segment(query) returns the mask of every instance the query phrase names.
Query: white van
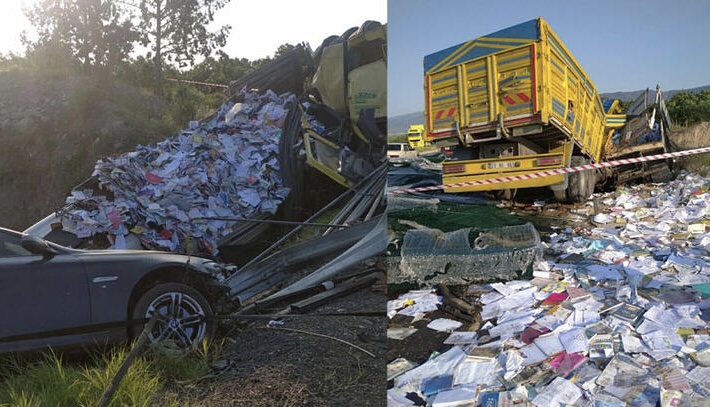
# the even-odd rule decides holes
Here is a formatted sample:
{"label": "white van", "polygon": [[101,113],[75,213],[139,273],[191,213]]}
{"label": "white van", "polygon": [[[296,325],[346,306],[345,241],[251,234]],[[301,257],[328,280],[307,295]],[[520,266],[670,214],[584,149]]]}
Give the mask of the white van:
{"label": "white van", "polygon": [[401,158],[413,158],[418,156],[418,152],[414,149],[407,143],[387,143],[387,155],[388,159]]}

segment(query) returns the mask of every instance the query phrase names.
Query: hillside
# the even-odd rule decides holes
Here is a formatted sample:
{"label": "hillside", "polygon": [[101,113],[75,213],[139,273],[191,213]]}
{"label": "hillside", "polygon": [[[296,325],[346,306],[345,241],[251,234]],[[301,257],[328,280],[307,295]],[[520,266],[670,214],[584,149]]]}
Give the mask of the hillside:
{"label": "hillside", "polygon": [[[422,123],[424,119],[423,112],[413,112],[411,113],[388,117],[388,135],[394,135],[406,133],[409,125]],[[641,90],[629,91],[624,91],[604,93],[600,94],[601,98],[616,99],[624,101],[631,101],[644,91],[646,89],[639,89]],[[710,85],[698,87],[692,89],[674,90],[663,90],[663,95],[665,101],[673,97],[677,93],[685,91],[693,92],[697,93],[703,90],[710,89]]]}
{"label": "hillside", "polygon": [[126,84],[105,84],[86,77],[46,78],[23,72],[0,72],[0,142],[3,147],[0,151],[0,185],[4,198],[0,204],[0,225],[22,230],[63,205],[70,189],[91,176],[97,158],[133,150],[136,145],[164,139],[176,130],[164,123],[165,109],[162,103],[149,94]]}

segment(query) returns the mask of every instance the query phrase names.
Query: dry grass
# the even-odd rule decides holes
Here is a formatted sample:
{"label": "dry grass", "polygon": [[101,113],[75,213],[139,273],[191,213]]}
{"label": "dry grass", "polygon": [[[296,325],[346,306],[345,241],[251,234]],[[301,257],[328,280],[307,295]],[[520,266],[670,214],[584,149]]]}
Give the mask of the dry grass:
{"label": "dry grass", "polygon": [[315,400],[309,388],[308,384],[301,381],[290,374],[294,366],[263,366],[248,374],[238,376],[231,380],[222,380],[212,384],[209,392],[199,400],[199,405],[210,406],[251,406],[255,407],[300,406],[312,405]]}
{"label": "dry grass", "polygon": [[[696,125],[685,128],[675,129],[669,136],[673,151],[679,151],[710,146],[710,122],[703,122]],[[710,172],[710,154],[704,153],[705,154],[693,155],[677,158],[675,161],[675,170],[683,169],[706,175]]]}

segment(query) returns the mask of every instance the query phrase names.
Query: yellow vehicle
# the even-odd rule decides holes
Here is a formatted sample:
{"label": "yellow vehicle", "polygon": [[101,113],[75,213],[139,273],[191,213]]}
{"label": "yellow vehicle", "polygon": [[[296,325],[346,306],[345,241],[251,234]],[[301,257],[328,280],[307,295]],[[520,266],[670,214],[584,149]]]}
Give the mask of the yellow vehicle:
{"label": "yellow vehicle", "polygon": [[[283,125],[279,143],[279,166],[284,185],[290,189],[289,201],[284,207],[297,212],[319,209],[343,191],[372,176],[378,169],[387,168],[386,146],[387,97],[386,76],[386,25],[375,21],[365,21],[361,26],[350,28],[341,34],[328,37],[312,53],[309,47],[301,56],[285,59],[286,55],[277,58],[273,67],[266,65],[258,69],[260,77],[265,77],[269,85],[274,82],[285,82],[289,87],[262,86],[280,92],[289,91],[300,96],[295,100]],[[234,84],[241,86],[250,86],[258,80]]]}
{"label": "yellow vehicle", "polygon": [[[387,107],[386,65],[387,25],[369,19],[361,25],[347,29],[342,34],[329,36],[313,51],[305,44],[301,44],[230,84],[230,91],[233,95],[243,88],[270,89],[280,94],[288,92],[298,96],[290,106],[279,140],[279,172],[285,186],[290,189],[289,200],[283,207],[296,212],[319,209],[345,189],[352,187],[387,167],[386,143]],[[296,219],[296,215],[285,217]]]}
{"label": "yellow vehicle", "polygon": [[308,102],[301,104],[304,112],[301,122],[306,163],[342,186],[349,187],[355,182],[370,175],[373,170],[385,161],[387,103],[386,88],[386,24],[367,20],[361,27],[354,27],[331,41],[327,39],[315,52],[314,64],[317,68],[307,91]]}
{"label": "yellow vehicle", "polygon": [[[620,113],[619,104],[603,104],[594,84],[571,53],[542,18],[537,18],[442,50],[424,57],[425,119],[427,139],[436,145],[456,144],[455,159],[443,163],[443,184],[474,183],[466,187],[446,188],[446,192],[480,191],[498,189],[510,198],[518,188],[550,187],[559,201],[579,201],[593,193],[596,182],[609,178],[616,183],[616,173],[591,171],[520,179],[497,184],[479,184],[475,182],[496,178],[526,175],[530,173],[600,162],[615,157],[626,157],[666,150],[665,130],[670,122],[666,116],[657,123],[647,117],[651,108],[648,103],[640,104],[635,113],[641,126],[633,139],[642,139],[644,129],[651,132],[654,124],[661,124],[661,141],[651,146],[622,151],[621,144],[628,147],[634,143],[615,143],[613,134],[628,133],[629,117]],[[649,176],[654,172],[643,166],[624,168],[624,180]],[[657,98],[657,102],[663,111],[663,100]]]}
{"label": "yellow vehicle", "polygon": [[429,145],[425,140],[425,132],[424,125],[420,124],[410,125],[407,132],[407,140],[409,144],[412,148],[419,148],[426,147]]}

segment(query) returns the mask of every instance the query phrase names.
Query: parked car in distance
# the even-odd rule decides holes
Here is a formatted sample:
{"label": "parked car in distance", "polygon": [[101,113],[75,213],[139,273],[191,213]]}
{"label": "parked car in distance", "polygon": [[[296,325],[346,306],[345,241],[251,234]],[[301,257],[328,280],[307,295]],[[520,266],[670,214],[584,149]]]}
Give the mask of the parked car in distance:
{"label": "parked car in distance", "polygon": [[414,158],[418,156],[418,152],[414,149],[407,143],[387,143],[387,155],[388,159]]}
{"label": "parked car in distance", "polygon": [[182,346],[189,346],[213,334],[216,325],[210,317],[229,308],[227,297],[228,287],[221,282],[233,271],[230,266],[202,258],[171,253],[145,250],[82,250],[65,247],[34,236],[0,227],[0,287],[4,288],[0,301],[0,353],[114,342],[137,336],[149,318],[156,313],[156,321],[147,338],[152,342],[171,340]]}

